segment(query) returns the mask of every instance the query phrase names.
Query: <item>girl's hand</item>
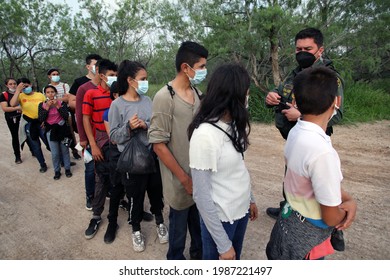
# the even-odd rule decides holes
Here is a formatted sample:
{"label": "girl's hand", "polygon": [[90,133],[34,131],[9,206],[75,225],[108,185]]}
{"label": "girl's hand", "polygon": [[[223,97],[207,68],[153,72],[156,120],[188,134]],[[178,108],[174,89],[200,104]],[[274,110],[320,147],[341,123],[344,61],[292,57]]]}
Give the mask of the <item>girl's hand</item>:
{"label": "girl's hand", "polygon": [[255,203],[250,203],[250,220],[253,221],[257,219],[258,217],[258,209]]}
{"label": "girl's hand", "polygon": [[236,255],[235,251],[233,247],[231,247],[228,251],[222,254],[220,254],[219,259],[222,260],[234,260],[236,259]]}

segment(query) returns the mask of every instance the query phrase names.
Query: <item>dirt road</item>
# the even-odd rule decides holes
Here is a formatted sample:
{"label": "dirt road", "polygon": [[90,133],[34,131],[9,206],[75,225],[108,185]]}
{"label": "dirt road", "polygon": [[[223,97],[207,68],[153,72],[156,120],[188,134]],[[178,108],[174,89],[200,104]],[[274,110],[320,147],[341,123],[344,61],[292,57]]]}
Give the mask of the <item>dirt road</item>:
{"label": "dirt road", "polygon": [[[63,176],[57,181],[52,180],[54,173],[49,152],[44,151],[49,170],[44,174],[38,173],[39,165],[26,148],[22,154],[23,163],[17,166],[14,162],[9,132],[1,113],[0,122],[0,143],[1,147],[0,170],[0,259],[39,259],[59,260],[76,259],[102,259],[106,260],[141,259],[164,259],[168,246],[159,244],[153,222],[143,222],[142,227],[147,240],[147,249],[141,253],[135,253],[132,248],[129,227],[126,222],[126,213],[121,210],[118,218],[119,228],[116,240],[109,246],[102,241],[108,223],[106,218],[108,206],[108,199],[102,224],[96,236],[90,240],[85,240],[84,233],[92,213],[85,210],[84,166],[82,161],[77,161],[77,165],[72,169],[73,178]],[[337,252],[328,259],[369,260],[390,260],[390,232],[389,217],[385,210],[390,204],[390,121],[379,122],[354,126],[336,126],[332,141],[341,158],[344,180],[342,185],[358,201],[358,216],[352,227],[345,231],[346,247],[345,252]],[[284,142],[274,125],[254,124],[250,136],[251,146],[245,158],[252,177],[254,193],[260,213],[258,220],[249,224],[244,245],[242,259],[266,259],[265,249],[274,221],[265,214],[265,209],[270,206],[277,206],[281,197],[281,183],[283,178],[284,166],[282,153]],[[166,222],[168,211],[166,206],[165,213]]]}

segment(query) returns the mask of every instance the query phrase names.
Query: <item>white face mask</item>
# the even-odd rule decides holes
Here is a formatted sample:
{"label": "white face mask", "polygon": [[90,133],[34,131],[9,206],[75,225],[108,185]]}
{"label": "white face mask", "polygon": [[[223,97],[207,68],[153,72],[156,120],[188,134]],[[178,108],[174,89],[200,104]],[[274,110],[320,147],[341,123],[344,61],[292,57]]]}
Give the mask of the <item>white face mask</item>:
{"label": "white face mask", "polygon": [[108,87],[111,87],[112,83],[117,81],[117,77],[115,76],[107,76],[106,75],[107,79],[106,83]]}
{"label": "white face mask", "polygon": [[93,65],[91,70],[92,74],[96,75],[94,74],[96,74],[96,67],[97,66]]}

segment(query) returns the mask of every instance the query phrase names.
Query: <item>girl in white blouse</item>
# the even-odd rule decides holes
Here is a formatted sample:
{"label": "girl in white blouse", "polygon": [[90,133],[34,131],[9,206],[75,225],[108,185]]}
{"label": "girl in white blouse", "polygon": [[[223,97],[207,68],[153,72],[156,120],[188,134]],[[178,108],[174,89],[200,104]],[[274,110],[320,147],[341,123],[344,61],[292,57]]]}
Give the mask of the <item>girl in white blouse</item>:
{"label": "girl in white blouse", "polygon": [[209,82],[205,96],[198,111],[188,129],[190,141],[190,165],[193,183],[193,196],[201,216],[201,228],[203,248],[203,259],[240,259],[241,252],[248,219],[255,220],[259,214],[252,195],[250,177],[244,161],[244,154],[249,144],[248,136],[250,132],[249,115],[247,110],[250,78],[245,68],[237,64],[225,64],[216,69]]}

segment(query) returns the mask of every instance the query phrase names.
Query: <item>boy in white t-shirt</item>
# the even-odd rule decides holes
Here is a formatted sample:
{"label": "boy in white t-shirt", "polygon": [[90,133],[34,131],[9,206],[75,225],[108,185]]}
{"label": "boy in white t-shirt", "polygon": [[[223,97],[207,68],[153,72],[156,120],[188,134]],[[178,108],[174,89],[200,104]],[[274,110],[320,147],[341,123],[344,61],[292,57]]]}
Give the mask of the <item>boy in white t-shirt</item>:
{"label": "boy in white t-shirt", "polygon": [[332,146],[330,137],[325,133],[329,119],[334,115],[338,107],[337,100],[337,77],[334,72],[324,67],[304,69],[294,80],[294,92],[296,105],[302,115],[297,124],[291,130],[288,136],[284,151],[285,160],[287,169],[284,181],[284,191],[287,202],[272,231],[269,243],[266,250],[268,259],[321,259],[334,252],[330,240],[331,231],[335,228],[341,230],[349,227],[355,218],[356,210],[356,203],[349,194],[344,191],[341,187],[342,176],[339,156]]}

